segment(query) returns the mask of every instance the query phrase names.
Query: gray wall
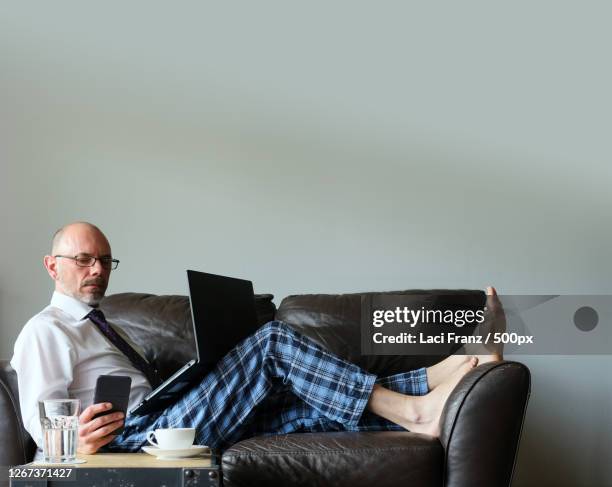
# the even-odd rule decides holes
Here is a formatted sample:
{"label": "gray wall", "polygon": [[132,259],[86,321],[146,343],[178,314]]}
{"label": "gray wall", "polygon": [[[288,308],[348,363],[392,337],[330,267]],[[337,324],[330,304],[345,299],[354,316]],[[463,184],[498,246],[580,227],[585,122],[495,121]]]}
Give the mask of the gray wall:
{"label": "gray wall", "polygon": [[[8,358],[22,323],[47,303],[52,288],[41,263],[54,229],[77,218],[96,222],[107,234],[122,265],[112,278],[110,292],[184,293],[186,267],[251,278],[259,292],[273,292],[279,299],[290,293],[396,289],[415,287],[483,287],[493,282],[502,293],[611,293],[610,168],[610,9],[603,3],[513,2],[508,4],[455,2],[411,6],[378,2],[374,5],[261,3],[217,7],[87,4],[4,2],[0,8],[0,219],[3,231],[0,258],[0,356]],[[601,371],[611,367],[610,357],[523,357],[532,370],[534,384],[515,485],[610,485],[612,380]]]}

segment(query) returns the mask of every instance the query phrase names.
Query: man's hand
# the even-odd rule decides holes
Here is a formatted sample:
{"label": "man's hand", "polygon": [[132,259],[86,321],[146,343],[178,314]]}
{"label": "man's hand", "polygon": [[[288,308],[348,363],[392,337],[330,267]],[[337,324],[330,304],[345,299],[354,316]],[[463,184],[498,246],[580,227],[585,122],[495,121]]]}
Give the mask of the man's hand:
{"label": "man's hand", "polygon": [[91,454],[96,453],[98,449],[112,441],[117,436],[110,434],[124,424],[124,414],[120,412],[108,414],[92,419],[96,414],[104,413],[112,408],[112,403],[98,403],[88,407],[79,415],[79,434],[77,452],[84,454]]}

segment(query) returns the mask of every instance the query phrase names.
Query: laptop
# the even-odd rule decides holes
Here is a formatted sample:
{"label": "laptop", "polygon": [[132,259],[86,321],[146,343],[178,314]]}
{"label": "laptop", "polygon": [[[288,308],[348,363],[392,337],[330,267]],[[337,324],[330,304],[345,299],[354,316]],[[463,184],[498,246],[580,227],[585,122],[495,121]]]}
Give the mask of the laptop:
{"label": "laptop", "polygon": [[163,409],[173,403],[191,386],[205,374],[212,370],[219,360],[241,341],[259,328],[255,306],[253,287],[251,281],[217,275],[191,270],[187,270],[187,274],[192,322],[195,342],[196,356],[150,393],[136,406],[129,411],[130,414],[143,415]]}

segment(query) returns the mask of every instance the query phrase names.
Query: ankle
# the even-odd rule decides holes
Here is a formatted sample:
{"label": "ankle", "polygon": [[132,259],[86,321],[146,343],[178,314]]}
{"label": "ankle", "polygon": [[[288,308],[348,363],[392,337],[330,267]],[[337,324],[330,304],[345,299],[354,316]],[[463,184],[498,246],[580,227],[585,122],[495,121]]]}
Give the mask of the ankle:
{"label": "ankle", "polygon": [[413,397],[406,397],[404,403],[405,401],[404,410],[404,416],[409,423],[417,424],[422,423],[424,419],[422,403],[422,398],[417,396],[417,397],[411,396]]}

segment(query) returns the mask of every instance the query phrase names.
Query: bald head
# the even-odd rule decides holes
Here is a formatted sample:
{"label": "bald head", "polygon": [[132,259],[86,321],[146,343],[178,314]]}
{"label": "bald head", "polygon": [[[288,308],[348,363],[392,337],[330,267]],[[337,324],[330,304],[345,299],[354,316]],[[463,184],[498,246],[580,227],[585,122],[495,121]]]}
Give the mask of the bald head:
{"label": "bald head", "polygon": [[53,236],[52,243],[52,249],[51,254],[55,255],[63,253],[75,239],[78,239],[81,235],[89,233],[105,241],[110,250],[110,245],[104,234],[97,226],[87,222],[78,221],[66,225],[57,230]]}
{"label": "bald head", "polygon": [[[103,297],[107,287],[111,269],[108,260],[112,257],[110,245],[107,238],[97,226],[87,222],[75,222],[64,226],[55,232],[53,238],[51,255],[44,256],[44,264],[49,274],[54,281],[56,291],[73,297],[91,306],[97,306]],[[92,266],[81,264],[79,259],[95,256],[96,260]]]}

